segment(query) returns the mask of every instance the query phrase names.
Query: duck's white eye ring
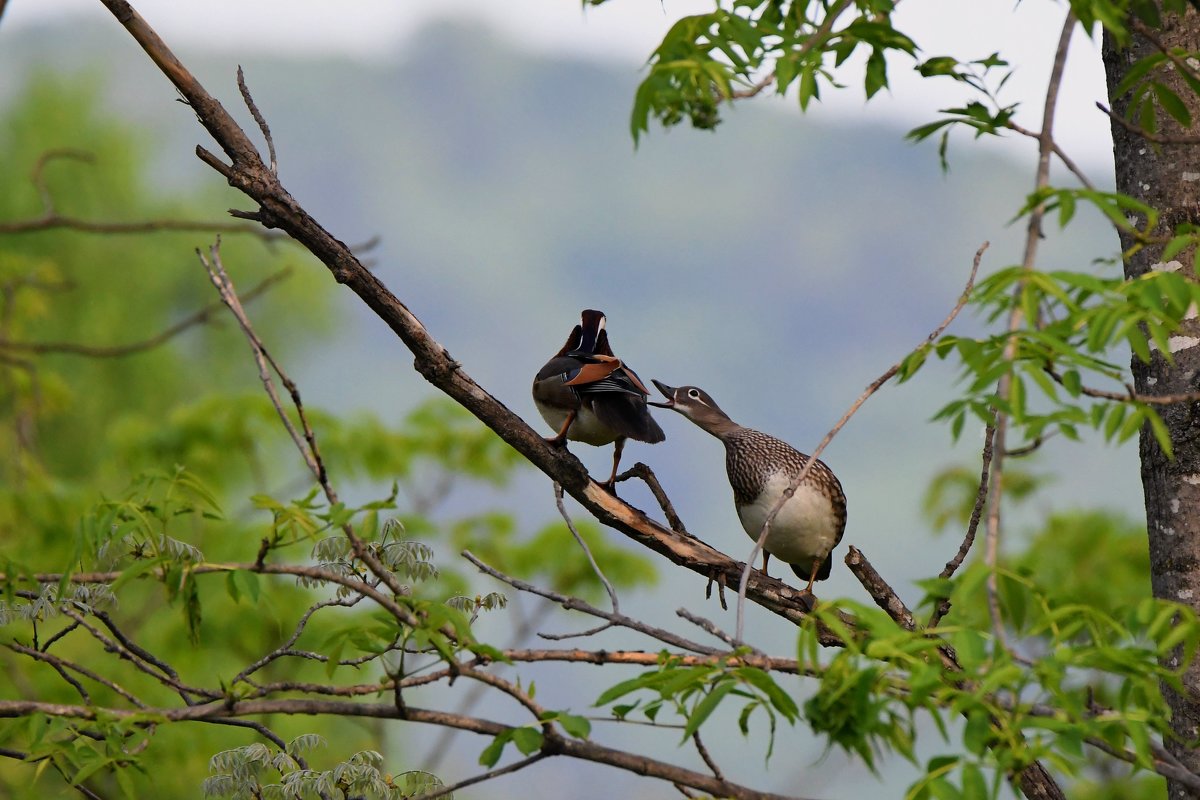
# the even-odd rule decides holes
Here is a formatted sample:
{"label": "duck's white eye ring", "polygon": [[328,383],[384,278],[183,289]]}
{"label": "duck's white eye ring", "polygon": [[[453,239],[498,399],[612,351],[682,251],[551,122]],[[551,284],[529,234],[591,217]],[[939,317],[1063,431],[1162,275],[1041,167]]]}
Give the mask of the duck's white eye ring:
{"label": "duck's white eye ring", "polygon": [[697,389],[693,388],[688,391],[688,397],[695,399],[699,399],[700,395]]}

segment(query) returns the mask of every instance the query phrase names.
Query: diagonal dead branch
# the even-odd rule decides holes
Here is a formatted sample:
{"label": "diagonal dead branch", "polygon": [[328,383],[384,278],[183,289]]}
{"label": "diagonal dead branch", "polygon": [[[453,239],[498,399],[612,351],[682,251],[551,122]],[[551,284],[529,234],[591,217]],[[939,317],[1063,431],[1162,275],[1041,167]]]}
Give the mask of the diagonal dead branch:
{"label": "diagonal dead branch", "polygon": [[[695,614],[684,608],[676,609],[676,615],[686,620],[719,639],[731,647],[736,648],[739,644],[732,635],[723,630],[710,620]],[[747,645],[740,645],[756,655],[764,655],[761,650]]]}
{"label": "diagonal dead branch", "polygon": [[[216,99],[210,95],[136,11],[125,0],[101,0],[172,82],[230,160],[229,165],[207,150],[198,147],[197,155],[258,204],[263,225],[283,230],[312,252],[332,273],[382,319],[415,355],[415,369],[436,387],[463,406],[583,505],[598,521],[621,532],[638,543],[707,578],[722,573],[728,582],[740,578],[743,565],[693,538],[683,536],[653,522],[644,513],[613,496],[591,480],[580,461],[564,449],[549,447],[538,433],[470,378],[442,345],[435,341],[418,318],[374,276],[345,244],[330,234],[297,203],[263,162],[247,136]],[[781,581],[755,573],[747,585],[748,598],[796,624],[803,620],[808,610],[801,593]],[[836,636],[824,635],[823,644],[836,644]]]}

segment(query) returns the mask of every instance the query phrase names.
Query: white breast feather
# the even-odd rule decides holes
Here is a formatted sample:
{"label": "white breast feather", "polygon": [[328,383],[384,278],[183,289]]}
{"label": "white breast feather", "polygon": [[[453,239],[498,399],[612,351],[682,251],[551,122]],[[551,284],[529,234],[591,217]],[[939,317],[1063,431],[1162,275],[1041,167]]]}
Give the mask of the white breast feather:
{"label": "white breast feather", "polygon": [[[824,559],[834,547],[837,531],[832,502],[813,485],[801,485],[776,516],[765,544],[766,552],[788,563],[806,565],[814,559]],[[752,503],[737,509],[743,527],[751,539],[757,540],[767,516],[790,482],[783,472],[776,472],[769,480],[766,487]]]}

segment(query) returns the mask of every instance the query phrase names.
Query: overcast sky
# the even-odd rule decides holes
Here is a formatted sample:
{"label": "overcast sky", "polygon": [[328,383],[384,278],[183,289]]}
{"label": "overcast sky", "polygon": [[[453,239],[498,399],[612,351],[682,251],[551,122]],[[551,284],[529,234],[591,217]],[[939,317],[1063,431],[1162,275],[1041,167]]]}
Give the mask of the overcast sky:
{"label": "overcast sky", "polygon": [[[407,39],[427,21],[443,16],[485,21],[529,49],[613,61],[638,70],[671,23],[681,15],[711,8],[713,3],[697,0],[612,0],[601,8],[582,9],[579,0],[355,0],[339,4],[320,0],[133,0],[133,5],[169,43],[237,51],[266,48],[288,54],[321,53],[368,59],[389,58],[403,52]],[[1040,127],[1041,105],[1056,42],[1065,12],[1064,3],[1044,0],[908,0],[898,5],[897,26],[920,43],[925,57],[944,54],[978,59],[998,50],[1018,68],[1001,99],[1026,102],[1017,121],[1032,129]],[[1093,103],[1105,98],[1098,44],[1078,31],[1073,40],[1056,129],[1060,143],[1080,161],[1092,165],[1097,180],[1104,183],[1112,152],[1107,123]],[[861,88],[826,95],[819,113],[876,124],[885,119],[909,125],[931,120],[936,109],[959,102],[964,96],[949,80],[924,81],[916,77],[906,59],[894,60],[892,94],[864,104]],[[10,0],[0,31],[13,36],[25,25],[76,15],[112,21],[99,0]],[[1027,151],[1035,145],[1030,141],[1014,145]]]}

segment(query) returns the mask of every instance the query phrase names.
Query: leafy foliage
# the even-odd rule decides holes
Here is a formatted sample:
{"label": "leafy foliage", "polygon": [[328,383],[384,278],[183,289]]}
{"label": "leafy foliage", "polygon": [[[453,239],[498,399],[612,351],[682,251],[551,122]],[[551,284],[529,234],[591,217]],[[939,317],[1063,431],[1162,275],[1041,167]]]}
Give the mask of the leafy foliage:
{"label": "leafy foliage", "polygon": [[[325,771],[303,768],[296,758],[300,753],[325,744],[319,735],[305,735],[293,740],[285,750],[274,750],[262,744],[253,744],[217,753],[210,761],[210,772],[215,773],[204,781],[204,797],[226,797],[232,800],[300,800],[359,797],[381,800],[404,800],[421,797],[442,788],[443,784],[436,776],[420,770],[393,775],[383,771],[384,757],[376,751],[360,751]],[[280,776],[279,783],[262,783],[263,774],[269,771]]]}
{"label": "leafy foliage", "polygon": [[917,44],[891,25],[889,16],[894,4],[889,0],[865,0],[828,3],[769,0],[740,0],[718,4],[713,12],[684,17],[672,26],[650,59],[650,71],[636,93],[630,126],[635,139],[648,130],[651,116],[667,127],[689,120],[695,128],[712,129],[719,123],[719,104],[734,98],[737,85],[752,87],[759,71],[769,69],[781,95],[795,82],[801,109],[820,97],[821,83],[837,87],[831,70],[859,52],[866,58],[865,94],[869,98],[888,86],[886,56],[890,51],[913,55]]}
{"label": "leafy foliage", "polygon": [[656,724],[663,709],[684,720],[682,737],[685,741],[697,731],[727,697],[740,704],[738,724],[743,736],[750,736],[750,720],[756,710],[763,710],[768,722],[767,756],[773,751],[777,718],[794,723],[799,715],[799,709],[790,694],[779,686],[769,673],[756,667],[737,664],[736,655],[726,664],[716,663],[684,665],[675,657],[662,653],[658,668],[644,672],[640,676],[618,683],[601,694],[594,705],[605,706],[636,692],[640,696],[631,702],[612,705],[612,715],[622,720],[635,711]]}

